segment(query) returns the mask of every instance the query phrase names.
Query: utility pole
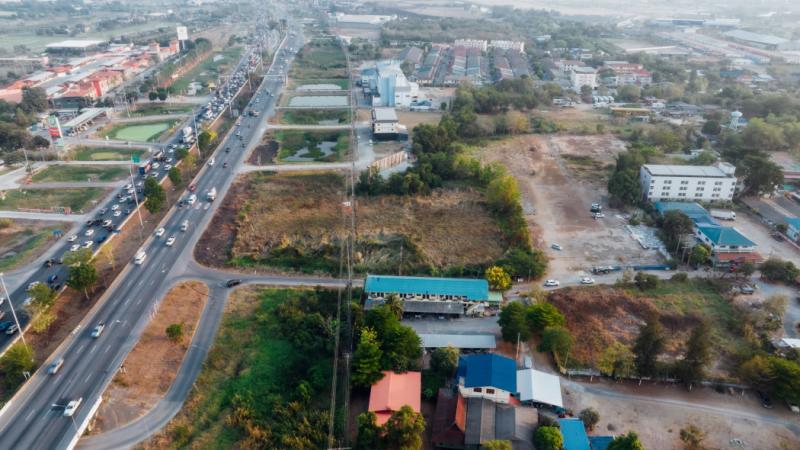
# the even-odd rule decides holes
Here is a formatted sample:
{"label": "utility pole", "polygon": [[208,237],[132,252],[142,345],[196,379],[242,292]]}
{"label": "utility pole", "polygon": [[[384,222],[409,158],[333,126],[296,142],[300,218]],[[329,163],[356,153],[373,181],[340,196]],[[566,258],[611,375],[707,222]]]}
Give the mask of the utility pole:
{"label": "utility pole", "polygon": [[7,289],[6,285],[4,281],[3,273],[0,273],[0,284],[1,284],[7,300],[15,323],[18,329],[23,344],[27,346],[24,336],[24,331],[22,327],[19,322],[18,317],[16,314],[15,308],[10,295]]}
{"label": "utility pole", "polygon": [[143,237],[143,221],[141,215],[141,211],[134,179],[132,169],[133,163],[133,159],[131,159],[131,164],[129,164],[129,170],[131,182],[131,185],[133,189],[133,194],[136,206],[137,206],[137,215],[140,223],[139,234],[141,240]]}

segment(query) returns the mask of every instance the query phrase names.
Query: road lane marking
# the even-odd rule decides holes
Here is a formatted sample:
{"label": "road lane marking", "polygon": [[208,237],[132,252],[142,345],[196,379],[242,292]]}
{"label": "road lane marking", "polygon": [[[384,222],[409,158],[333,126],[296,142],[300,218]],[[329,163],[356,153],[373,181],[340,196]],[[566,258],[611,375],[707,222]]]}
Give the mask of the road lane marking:
{"label": "road lane marking", "polygon": [[90,350],[89,354],[91,354],[95,351],[97,346],[95,345],[97,344],[93,345],[91,349]]}
{"label": "road lane marking", "polygon": [[85,346],[85,344],[83,344],[78,348],[77,352],[80,353],[83,349]]}
{"label": "road lane marking", "polygon": [[30,418],[34,415],[36,411],[35,410],[31,410],[31,412],[26,415],[25,420],[26,422],[30,420]]}
{"label": "road lane marking", "polygon": [[84,384],[86,384],[90,379],[92,377],[93,373],[90,372],[87,376],[84,381]]}
{"label": "road lane marking", "polygon": [[112,347],[112,346],[110,343],[104,352],[105,353],[107,353]]}

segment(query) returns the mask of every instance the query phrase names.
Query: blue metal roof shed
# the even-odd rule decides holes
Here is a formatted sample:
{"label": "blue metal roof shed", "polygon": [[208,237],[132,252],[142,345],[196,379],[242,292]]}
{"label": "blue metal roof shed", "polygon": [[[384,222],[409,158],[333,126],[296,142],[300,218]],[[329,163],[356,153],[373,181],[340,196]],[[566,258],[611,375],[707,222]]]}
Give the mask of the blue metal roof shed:
{"label": "blue metal roof shed", "polygon": [[727,227],[699,226],[698,228],[699,232],[706,236],[710,241],[719,246],[742,247],[752,247],[757,245],[739,232],[735,228]]}
{"label": "blue metal roof shed", "polygon": [[558,419],[558,421],[563,438],[563,450],[591,450],[589,440],[582,420],[575,418],[565,418],[561,419]]}
{"label": "blue metal roof shed", "polygon": [[514,360],[497,354],[472,354],[460,356],[459,365],[457,371],[457,378],[460,384],[463,379],[463,386],[467,388],[478,387],[492,387],[504,390],[513,394],[517,394],[516,377],[516,364]]}
{"label": "blue metal roof shed", "polygon": [[698,203],[678,202],[655,202],[653,205],[662,217],[666,212],[674,210],[680,211],[695,221],[702,221],[714,223],[710,216],[709,212]]}
{"label": "blue metal roof shed", "polygon": [[489,297],[488,282],[483,279],[437,278],[429,277],[396,276],[382,275],[368,275],[366,280],[364,289],[367,294],[374,293],[391,293],[415,295],[437,295],[441,296],[448,295],[463,297],[471,301],[487,301]]}

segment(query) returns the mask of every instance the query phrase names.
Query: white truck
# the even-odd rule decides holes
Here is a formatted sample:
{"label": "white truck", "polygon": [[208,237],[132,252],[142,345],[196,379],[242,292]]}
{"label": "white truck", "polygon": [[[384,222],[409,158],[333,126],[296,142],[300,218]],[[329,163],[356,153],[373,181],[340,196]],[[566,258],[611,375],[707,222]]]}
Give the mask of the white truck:
{"label": "white truck", "polygon": [[207,193],[207,199],[209,202],[213,202],[216,198],[217,194],[217,192],[216,188],[211,188]]}
{"label": "white truck", "polygon": [[736,220],[736,213],[732,211],[724,210],[719,210],[714,209],[710,210],[711,217],[722,220]]}
{"label": "white truck", "polygon": [[182,129],[182,142],[187,143],[189,143],[193,141],[194,137],[193,129],[191,126],[187,126]]}

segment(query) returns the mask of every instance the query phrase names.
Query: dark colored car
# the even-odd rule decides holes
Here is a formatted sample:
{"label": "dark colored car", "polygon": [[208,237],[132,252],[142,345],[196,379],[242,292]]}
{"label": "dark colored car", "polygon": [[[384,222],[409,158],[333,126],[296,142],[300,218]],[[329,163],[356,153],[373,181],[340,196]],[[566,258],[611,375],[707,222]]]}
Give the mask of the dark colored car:
{"label": "dark colored car", "polygon": [[56,281],[58,279],[58,275],[56,274],[52,274],[54,275],[49,276],[47,280],[48,283],[52,283]]}
{"label": "dark colored car", "polygon": [[3,321],[5,322],[0,322],[0,331],[4,331],[8,329],[10,326],[14,324],[13,322],[9,321]]}
{"label": "dark colored car", "polygon": [[760,400],[763,407],[767,409],[771,409],[773,408],[773,404],[771,399],[765,392],[761,391],[757,391],[757,395],[758,395]]}
{"label": "dark colored car", "polygon": [[95,242],[99,244],[104,242],[107,238],[107,236],[103,235],[105,236],[101,236],[96,239]]}
{"label": "dark colored car", "polygon": [[43,266],[46,268],[52,267],[52,266],[54,263],[52,259],[49,259],[44,262]]}
{"label": "dark colored car", "polygon": [[236,286],[242,283],[242,280],[238,279],[231,279],[226,282],[226,286],[229,288]]}

